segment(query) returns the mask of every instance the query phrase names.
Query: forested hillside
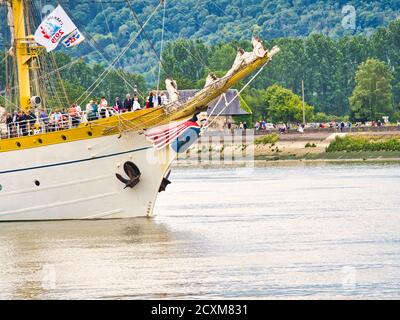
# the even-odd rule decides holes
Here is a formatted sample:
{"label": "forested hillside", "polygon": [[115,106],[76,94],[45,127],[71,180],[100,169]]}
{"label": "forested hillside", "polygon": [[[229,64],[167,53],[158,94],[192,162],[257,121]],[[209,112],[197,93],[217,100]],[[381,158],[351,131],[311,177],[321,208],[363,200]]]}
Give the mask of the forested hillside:
{"label": "forested hillside", "polygon": [[[364,0],[349,1],[345,0],[334,1],[329,0],[220,0],[167,0],[166,6],[165,37],[167,41],[179,39],[200,39],[209,45],[250,39],[253,33],[260,35],[262,39],[269,40],[285,37],[301,37],[316,33],[335,38],[347,35],[370,34],[379,26],[385,26],[399,16],[400,0],[382,0],[378,1]],[[139,27],[132,13],[131,8],[138,14],[142,24],[150,16],[159,1],[155,0],[138,1],[134,0],[93,1],[83,0],[62,1],[73,17],[95,43],[95,47],[105,53],[107,57],[114,57],[135,35]],[[148,81],[155,82],[157,71],[154,66],[157,61],[143,33],[121,60],[121,65],[131,71],[143,73]],[[146,34],[154,43],[156,50],[160,49],[161,30],[163,11],[161,6],[146,27]],[[99,60],[99,56],[93,53],[93,46],[85,45],[76,50],[79,55],[89,54],[90,58]],[[353,6],[355,12],[349,9],[348,5]]]}
{"label": "forested hillside", "polygon": [[[342,115],[350,113],[349,99],[355,87],[355,76],[358,66],[369,58],[375,58],[385,63],[393,74],[392,85],[392,97],[394,109],[398,110],[400,102],[400,20],[396,21],[400,8],[400,0],[365,1],[265,0],[166,0],[165,40],[162,77],[173,76],[178,82],[179,88],[198,88],[203,85],[206,74],[211,71],[221,76],[231,66],[238,46],[251,50],[249,40],[252,34],[259,34],[268,46],[279,45],[282,51],[243,95],[257,117],[265,113],[265,89],[275,83],[300,94],[301,80],[305,81],[306,99],[309,104],[315,107],[315,111],[329,114]],[[136,73],[141,76],[129,75],[130,79],[136,81],[139,88],[144,90],[157,82],[158,62],[155,52],[159,53],[163,10],[161,5],[146,26],[146,32],[133,41],[140,27],[134,17],[132,9],[143,24],[153,12],[159,1],[114,0],[110,1],[67,0],[61,2],[87,38],[84,43],[73,49],[57,49],[57,55],[61,65],[72,58],[60,55],[60,51],[75,57],[81,57],[92,66],[80,63],[62,73],[75,96],[95,78],[97,72],[106,66],[131,42],[129,49],[116,64],[117,68]],[[99,87],[97,94],[122,95],[130,88],[120,83],[119,77],[112,74],[106,83]],[[1,30],[0,38],[5,35],[4,23]],[[53,1],[41,1],[42,6]],[[0,71],[0,84],[4,82]],[[0,39],[0,45],[5,45],[4,40]],[[154,44],[154,49],[148,40]]]}

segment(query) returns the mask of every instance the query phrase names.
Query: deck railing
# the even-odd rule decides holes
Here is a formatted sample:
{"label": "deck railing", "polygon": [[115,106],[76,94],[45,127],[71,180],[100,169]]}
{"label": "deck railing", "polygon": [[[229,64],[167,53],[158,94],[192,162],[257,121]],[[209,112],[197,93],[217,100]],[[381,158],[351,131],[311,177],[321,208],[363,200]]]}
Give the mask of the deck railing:
{"label": "deck railing", "polygon": [[50,115],[43,117],[40,114],[39,117],[15,122],[0,124],[0,139],[7,139],[24,136],[28,136],[70,129],[79,126],[79,124],[96,120],[100,118],[105,118],[119,113],[111,108],[107,108],[107,110],[89,114],[85,111],[80,112],[79,115],[62,114],[54,116]]}

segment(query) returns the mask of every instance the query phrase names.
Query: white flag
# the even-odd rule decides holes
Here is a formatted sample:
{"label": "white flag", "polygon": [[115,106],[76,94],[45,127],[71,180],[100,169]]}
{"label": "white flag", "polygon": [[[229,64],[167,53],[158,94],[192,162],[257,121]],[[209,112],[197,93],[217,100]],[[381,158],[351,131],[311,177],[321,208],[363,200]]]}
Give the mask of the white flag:
{"label": "white flag", "polygon": [[63,45],[68,48],[75,46],[76,46],[85,40],[85,38],[78,29],[77,29],[70,34],[69,34],[65,40],[63,40]]}
{"label": "white flag", "polygon": [[39,27],[36,31],[34,37],[36,42],[46,48],[47,52],[54,50],[58,45],[61,39],[72,32],[78,28],[75,25],[65,12],[63,8],[59,4],[56,9],[46,17],[46,19],[41,23]]}

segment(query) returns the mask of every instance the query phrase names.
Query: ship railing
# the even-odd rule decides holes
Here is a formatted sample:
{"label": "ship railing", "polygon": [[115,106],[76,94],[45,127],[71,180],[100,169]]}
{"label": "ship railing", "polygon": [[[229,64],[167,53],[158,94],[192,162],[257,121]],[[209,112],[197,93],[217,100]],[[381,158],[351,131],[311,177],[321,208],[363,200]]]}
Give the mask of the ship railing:
{"label": "ship railing", "polygon": [[86,111],[82,111],[76,116],[66,114],[62,114],[60,119],[54,119],[54,117],[46,115],[45,117],[40,116],[37,118],[23,120],[18,122],[14,122],[6,124],[0,124],[0,139],[7,139],[25,136],[29,136],[34,135],[71,129],[77,127],[79,124],[94,121],[101,118],[109,117],[118,113],[112,108],[106,108],[108,109],[96,113],[92,112],[88,113]]}
{"label": "ship railing", "polygon": [[[48,117],[48,116],[37,119],[29,119],[0,125],[0,139],[7,139],[25,136],[29,136],[34,135],[70,129],[76,127],[81,123],[88,122],[88,118],[85,111],[80,116],[62,115],[62,118],[55,120]],[[91,120],[98,119],[100,115],[92,115]]]}

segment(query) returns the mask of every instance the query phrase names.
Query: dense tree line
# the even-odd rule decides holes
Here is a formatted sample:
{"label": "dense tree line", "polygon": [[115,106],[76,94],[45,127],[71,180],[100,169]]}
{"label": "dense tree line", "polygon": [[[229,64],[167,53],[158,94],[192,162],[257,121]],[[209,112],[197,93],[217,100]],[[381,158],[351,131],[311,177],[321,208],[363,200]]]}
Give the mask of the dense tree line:
{"label": "dense tree line", "polygon": [[[164,48],[162,77],[171,76],[177,80],[179,88],[201,88],[204,84],[205,77],[210,70],[220,77],[231,67],[238,46],[251,51],[249,39],[254,32],[266,40],[266,46],[279,45],[282,50],[254,83],[244,92],[243,96],[257,118],[266,115],[265,95],[268,87],[277,84],[292,91],[297,95],[301,95],[301,80],[305,81],[305,94],[307,103],[313,106],[315,112],[333,115],[349,115],[351,111],[349,99],[356,86],[356,70],[369,58],[374,58],[385,63],[392,76],[390,84],[392,105],[396,113],[400,103],[400,21],[387,22],[395,18],[400,7],[400,0],[384,1],[352,1],[357,17],[355,30],[344,30],[342,9],[348,1],[288,0],[221,0],[213,1],[177,0],[168,2],[165,38],[168,42]],[[69,55],[82,57],[80,61],[62,72],[65,87],[70,88],[72,101],[85,90],[135,35],[139,27],[125,1],[100,2],[68,0],[63,5],[87,37],[87,41],[63,54],[57,54],[58,66],[69,64],[73,59]],[[143,93],[148,87],[155,87],[157,82],[158,60],[143,33],[127,52],[116,66],[120,71],[112,71],[92,95],[120,96],[135,83]],[[157,52],[160,44],[162,10],[159,11],[146,27],[146,34],[154,44]],[[143,22],[152,12],[158,0],[140,1],[130,1],[132,6]],[[4,83],[4,71],[1,65],[0,74],[0,88]],[[4,43],[5,29],[0,29],[0,45]],[[121,80],[121,72],[128,79],[127,83]],[[4,19],[4,10],[0,14]]]}
{"label": "dense tree line", "polygon": [[[334,40],[327,36],[317,34],[302,38],[285,38],[277,39],[267,42],[268,47],[278,45],[282,50],[273,60],[244,94],[245,99],[257,117],[266,115],[265,100],[265,91],[270,85],[278,84],[293,91],[296,95],[301,95],[301,80],[305,81],[305,97],[307,102],[315,107],[315,111],[335,115],[350,115],[350,106],[349,99],[355,87],[355,77],[358,66],[370,58],[375,58],[386,64],[389,70],[393,73],[391,103],[396,110],[400,105],[400,20],[391,23],[387,28],[378,28],[372,36],[348,36]],[[221,76],[229,69],[234,59],[238,45],[251,51],[250,42],[244,41],[210,46],[201,41],[179,40],[168,43],[163,57],[166,65],[165,76],[173,76],[178,82],[179,88],[186,88],[201,87],[204,83],[204,78],[208,72],[212,71]]]}

